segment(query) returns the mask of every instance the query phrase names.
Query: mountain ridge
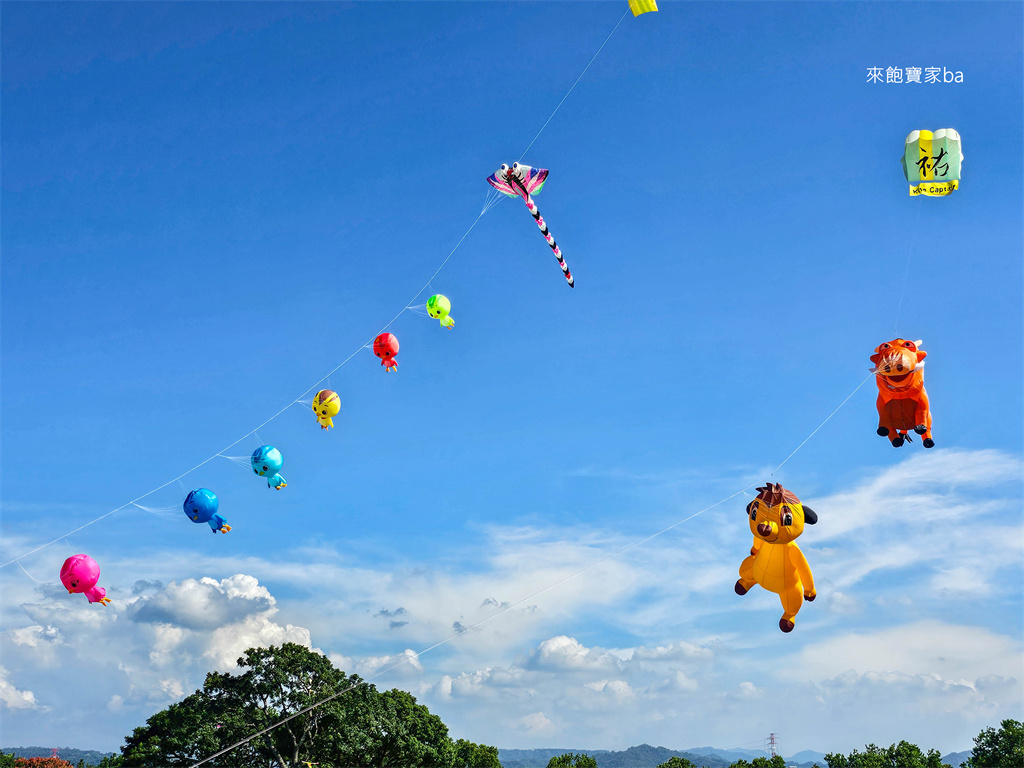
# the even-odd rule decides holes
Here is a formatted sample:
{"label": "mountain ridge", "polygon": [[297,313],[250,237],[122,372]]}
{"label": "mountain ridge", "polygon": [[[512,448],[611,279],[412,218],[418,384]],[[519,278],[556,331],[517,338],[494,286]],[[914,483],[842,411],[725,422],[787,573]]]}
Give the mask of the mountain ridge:
{"label": "mountain ridge", "polygon": [[[753,750],[730,750],[711,747],[698,747],[682,750],[673,750],[665,747],[642,744],[619,751],[602,750],[539,748],[531,750],[513,749],[499,749],[498,759],[504,768],[546,768],[549,759],[568,752],[585,753],[595,758],[599,768],[655,768],[675,755],[687,759],[699,768],[724,768],[741,759],[750,760],[754,757],[766,756],[766,752]],[[820,768],[826,768],[823,753],[805,750],[797,754],[802,758],[798,763],[787,759],[787,764],[802,768],[812,768],[816,761]]]}

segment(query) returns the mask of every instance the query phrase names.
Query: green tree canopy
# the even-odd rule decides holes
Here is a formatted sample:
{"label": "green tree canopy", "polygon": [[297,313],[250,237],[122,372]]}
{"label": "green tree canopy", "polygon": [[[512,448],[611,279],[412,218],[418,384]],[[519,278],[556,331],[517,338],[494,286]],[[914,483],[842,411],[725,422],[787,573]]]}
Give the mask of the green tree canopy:
{"label": "green tree canopy", "polygon": [[773,757],[755,757],[751,763],[743,759],[731,764],[728,768],[786,768],[785,760],[780,756],[777,755]]}
{"label": "green tree canopy", "polygon": [[673,756],[668,760],[660,765],[656,768],[697,768],[689,759],[677,756]]}
{"label": "green tree canopy", "polygon": [[964,765],[968,768],[1001,768],[1005,766],[1024,766],[1024,723],[1011,719],[1002,720],[1001,726],[998,731],[991,727],[984,729],[974,740],[975,744],[971,756]]}
{"label": "green tree canopy", "polygon": [[452,768],[502,768],[498,758],[498,748],[489,746],[476,744],[460,738],[455,744],[455,760]]}
{"label": "green tree canopy", "polygon": [[828,768],[951,768],[941,761],[941,753],[931,748],[926,754],[916,745],[902,741],[885,748],[872,744],[866,745],[865,752],[862,753],[855,749],[847,756],[837,753],[829,753],[825,758]]}
{"label": "green tree canopy", "polygon": [[565,753],[558,756],[552,757],[547,764],[547,768],[597,768],[597,763],[596,759],[585,753]]}
{"label": "green tree canopy", "polygon": [[[120,763],[131,768],[184,768],[291,716],[287,722],[216,759],[215,768],[247,768],[272,765],[284,768],[303,768],[306,761],[317,763],[319,768],[344,768],[348,766],[372,766],[376,768],[499,768],[496,748],[464,742],[474,749],[463,750],[467,758],[484,762],[456,763],[459,755],[444,723],[407,692],[396,690],[380,692],[354,675],[346,676],[324,656],[290,642],[278,647],[249,649],[237,662],[241,673],[208,673],[203,688],[155,715],[126,738]],[[305,713],[305,708],[335,695],[333,699]],[[486,762],[490,752],[495,760]]]}

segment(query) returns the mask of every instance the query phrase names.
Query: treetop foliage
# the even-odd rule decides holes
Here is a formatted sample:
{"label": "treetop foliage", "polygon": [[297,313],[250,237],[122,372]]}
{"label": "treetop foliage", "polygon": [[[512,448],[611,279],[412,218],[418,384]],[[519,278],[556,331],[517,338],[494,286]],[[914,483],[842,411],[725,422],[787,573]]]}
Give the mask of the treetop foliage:
{"label": "treetop foliage", "polygon": [[[321,768],[347,768],[351,766],[373,766],[377,768],[499,768],[496,748],[451,739],[444,723],[408,693],[397,689],[381,692],[358,677],[336,669],[328,658],[292,642],[279,647],[251,648],[238,660],[239,674],[210,672],[202,688],[153,716],[126,738],[120,759],[103,768],[185,768],[292,715],[288,721],[268,733],[244,743],[208,764],[213,768],[248,768],[268,766],[304,768],[307,761]],[[328,699],[324,704],[298,715],[305,708]]]}

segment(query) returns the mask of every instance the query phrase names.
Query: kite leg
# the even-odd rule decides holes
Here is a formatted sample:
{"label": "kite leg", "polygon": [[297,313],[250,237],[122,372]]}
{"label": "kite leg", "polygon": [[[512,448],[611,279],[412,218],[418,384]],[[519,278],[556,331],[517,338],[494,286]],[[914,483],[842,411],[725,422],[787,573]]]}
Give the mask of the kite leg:
{"label": "kite leg", "polygon": [[552,249],[561,269],[570,287],[574,287],[574,279],[563,258],[560,250],[551,234],[538,209],[535,205],[530,197],[526,196],[524,200],[529,210],[536,222],[547,242]]}

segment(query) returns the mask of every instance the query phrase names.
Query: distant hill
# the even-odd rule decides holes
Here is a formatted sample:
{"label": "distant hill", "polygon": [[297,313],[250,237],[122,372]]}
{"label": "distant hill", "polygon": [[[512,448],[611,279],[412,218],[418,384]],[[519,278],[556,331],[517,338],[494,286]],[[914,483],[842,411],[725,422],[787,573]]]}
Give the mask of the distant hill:
{"label": "distant hill", "polygon": [[822,768],[826,768],[825,757],[825,753],[809,750],[804,750],[787,758],[787,762],[792,762],[798,764],[808,764],[812,765],[816,762]]}
{"label": "distant hill", "polygon": [[965,751],[947,754],[941,758],[942,762],[951,766],[951,768],[959,768],[961,764],[967,760],[972,755],[972,751],[971,750]]}
{"label": "distant hill", "polygon": [[500,749],[498,756],[503,768],[545,768],[550,758],[569,752],[584,752],[596,758],[599,768],[655,768],[675,755],[686,758],[700,768],[726,768],[732,761],[723,759],[715,755],[703,755],[644,744],[622,751],[571,749],[536,749],[530,750]]}
{"label": "distant hill", "polygon": [[[685,750],[676,750],[644,744],[621,751],[574,749],[536,749],[530,750],[500,749],[498,757],[503,768],[545,768],[550,758],[569,752],[589,754],[597,760],[598,768],[655,768],[675,756],[686,758],[699,768],[724,768],[741,759],[751,760],[755,757],[766,755],[763,751],[745,750],[723,750],[712,747],[702,747]],[[821,768],[826,768],[823,753],[806,750],[788,759],[786,764],[804,768],[811,768],[816,761]]]}
{"label": "distant hill", "polygon": [[564,749],[550,748],[524,750],[520,749],[499,749],[499,761],[504,768],[545,768],[551,758],[567,753],[577,753],[584,752],[596,757],[601,754],[606,754],[608,750],[588,750],[568,748]]}
{"label": "distant hill", "polygon": [[702,755],[643,744],[643,745],[631,747],[624,751],[606,753],[597,757],[598,768],[653,768],[667,761],[673,756],[679,756],[688,759],[700,768],[727,768],[731,761],[727,761],[716,755]]}
{"label": "distant hill", "polygon": [[733,762],[743,759],[750,761],[755,757],[761,757],[766,756],[765,750],[735,749],[722,749],[708,746],[704,747],[689,748],[684,751],[703,756],[708,755],[712,755],[727,759]]}
{"label": "distant hill", "polygon": [[[60,747],[57,752],[60,758],[77,766],[79,761],[84,760],[87,765],[93,766],[99,764],[104,757],[118,754],[111,752],[107,753],[91,750],[83,750],[67,747]],[[50,757],[52,750],[48,747],[41,747],[32,746],[28,747],[0,747],[0,753],[7,754],[13,754],[17,757]]]}

